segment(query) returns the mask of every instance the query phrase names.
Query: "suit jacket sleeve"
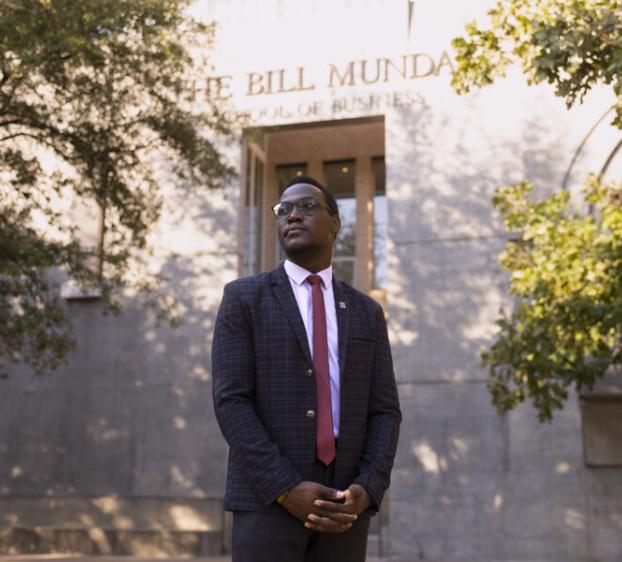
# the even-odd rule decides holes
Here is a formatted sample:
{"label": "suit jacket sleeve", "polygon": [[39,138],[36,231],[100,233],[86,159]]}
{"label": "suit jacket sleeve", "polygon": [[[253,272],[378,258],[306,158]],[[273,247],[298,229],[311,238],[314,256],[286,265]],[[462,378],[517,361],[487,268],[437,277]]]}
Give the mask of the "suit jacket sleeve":
{"label": "suit jacket sleeve", "polygon": [[254,409],[255,369],[255,353],[250,312],[244,303],[242,292],[234,285],[230,284],[225,287],[223,299],[217,316],[212,345],[212,369],[215,412],[222,432],[236,458],[240,460],[245,478],[265,507],[275,501],[278,496],[302,480],[297,471],[285,457],[281,456]]}
{"label": "suit jacket sleeve", "polygon": [[394,373],[386,323],[382,309],[378,306],[377,317],[378,339],[373,368],[368,413],[367,437],[359,468],[359,473],[355,481],[366,489],[372,500],[371,509],[379,509],[384,493],[388,487],[399,435],[399,427],[402,419]]}

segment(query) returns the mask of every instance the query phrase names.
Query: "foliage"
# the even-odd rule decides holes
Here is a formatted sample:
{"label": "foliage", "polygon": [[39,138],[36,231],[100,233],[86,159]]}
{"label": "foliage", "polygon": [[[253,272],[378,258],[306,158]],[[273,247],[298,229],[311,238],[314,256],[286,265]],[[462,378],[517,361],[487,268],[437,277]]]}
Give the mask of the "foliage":
{"label": "foliage", "polygon": [[[161,201],[156,163],[168,162],[180,185],[213,187],[231,172],[208,137],[229,132],[229,125],[213,104],[207,105],[200,74],[205,72],[213,29],[186,16],[187,0],[4,0],[0,5],[0,374],[6,375],[9,363],[28,363],[38,372],[60,365],[72,345],[70,323],[64,306],[58,297],[58,270],[86,285],[100,286],[107,310],[117,311],[120,306],[114,290],[126,283],[131,269],[137,266],[148,244],[148,232],[159,216]],[[68,199],[101,210],[101,236],[97,247],[82,248],[76,227],[66,214]],[[141,274],[135,283],[141,288],[157,291],[159,279]]]}
{"label": "foliage", "polygon": [[483,362],[489,366],[492,379],[489,386],[495,404],[501,412],[512,409],[526,398],[530,398],[542,419],[550,419],[554,409],[561,409],[572,385],[578,390],[591,386],[610,366],[622,363],[622,185],[602,185],[593,177],[586,192],[586,201],[595,208],[592,214],[571,209],[569,193],[565,191],[540,201],[531,201],[532,185],[525,182],[497,190],[493,203],[503,217],[507,230],[520,232],[518,238],[509,243],[501,258],[501,266],[511,272],[511,291],[518,301],[516,308],[508,318],[504,313],[498,321],[500,332],[490,349],[482,353]]}
{"label": "foliage", "polygon": [[610,85],[618,100],[614,124],[622,128],[622,6],[620,0],[542,0],[535,2],[528,0],[501,0],[489,11],[490,23],[489,27],[479,27],[473,22],[466,27],[467,36],[454,39],[452,44],[456,51],[457,69],[452,83],[459,93],[466,93],[473,87],[481,87],[504,75],[509,65],[519,61],[530,83],[549,83],[554,85],[557,95],[564,98],[569,106],[581,101],[587,92],[597,84]]}
{"label": "foliage", "polygon": [[[590,388],[610,367],[621,363],[622,309],[622,193],[620,185],[603,185],[600,177],[592,177],[588,183],[581,209],[571,209],[569,193],[563,192],[540,201],[534,201],[531,183],[525,182],[498,189],[492,202],[504,219],[506,228],[516,233],[517,239],[509,242],[500,264],[511,273],[511,293],[516,296],[515,310],[509,315],[502,311],[498,324],[500,331],[492,345],[482,352],[482,360],[492,376],[489,385],[493,403],[501,413],[511,410],[527,398],[534,404],[541,420],[551,420],[554,410],[562,408],[570,389]],[[519,62],[530,83],[549,83],[554,85],[556,94],[564,98],[568,107],[580,102],[595,85],[609,85],[616,98],[614,125],[622,129],[622,5],[619,0],[500,0],[489,13],[489,26],[467,25],[465,36],[453,40],[458,65],[452,82],[459,94],[484,86],[504,75],[509,65]],[[619,144],[610,155],[608,161],[616,154]]]}

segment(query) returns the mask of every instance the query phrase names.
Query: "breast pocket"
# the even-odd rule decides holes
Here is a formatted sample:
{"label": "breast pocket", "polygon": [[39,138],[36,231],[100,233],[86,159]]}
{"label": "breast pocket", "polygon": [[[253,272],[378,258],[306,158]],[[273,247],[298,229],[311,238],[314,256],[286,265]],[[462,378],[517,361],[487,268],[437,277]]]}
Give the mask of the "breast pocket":
{"label": "breast pocket", "polygon": [[347,376],[363,380],[368,379],[372,369],[376,350],[377,338],[372,335],[364,334],[353,334],[350,339],[348,351],[348,362],[346,372]]}
{"label": "breast pocket", "polygon": [[350,339],[354,342],[367,342],[367,343],[375,345],[377,339],[375,336],[371,335],[355,335],[353,334]]}

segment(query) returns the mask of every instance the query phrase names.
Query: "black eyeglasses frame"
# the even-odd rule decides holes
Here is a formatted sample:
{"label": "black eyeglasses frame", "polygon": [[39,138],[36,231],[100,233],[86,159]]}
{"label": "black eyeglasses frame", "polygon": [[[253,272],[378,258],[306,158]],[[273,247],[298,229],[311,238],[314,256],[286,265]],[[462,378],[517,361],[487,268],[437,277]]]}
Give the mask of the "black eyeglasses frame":
{"label": "black eyeglasses frame", "polygon": [[[327,206],[322,204],[315,196],[307,196],[295,201],[280,201],[274,204],[271,208],[277,220],[287,220],[295,208],[301,213],[306,216],[310,216],[314,214],[318,208],[324,208],[330,210]],[[303,207],[302,205],[307,202],[311,202],[314,204],[310,207]],[[286,214],[279,214],[280,208],[284,208]]]}

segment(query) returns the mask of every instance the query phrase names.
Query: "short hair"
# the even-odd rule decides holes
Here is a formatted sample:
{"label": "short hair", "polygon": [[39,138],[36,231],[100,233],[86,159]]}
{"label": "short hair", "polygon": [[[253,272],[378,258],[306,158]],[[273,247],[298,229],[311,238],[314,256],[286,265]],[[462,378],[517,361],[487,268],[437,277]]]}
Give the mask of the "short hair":
{"label": "short hair", "polygon": [[324,196],[328,209],[330,215],[335,215],[340,219],[338,206],[335,198],[329,190],[317,180],[309,176],[294,176],[286,186],[284,190],[296,184],[309,184],[321,190]]}

